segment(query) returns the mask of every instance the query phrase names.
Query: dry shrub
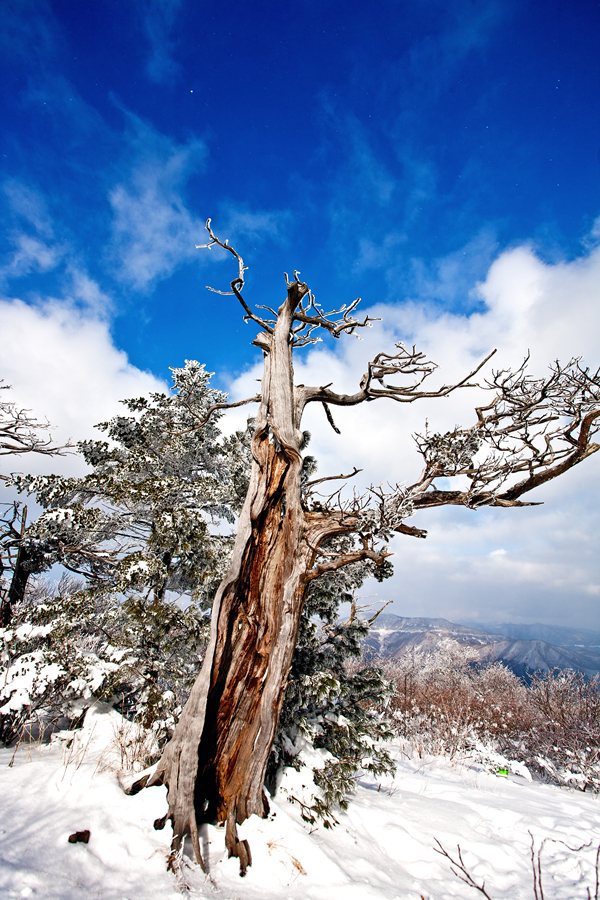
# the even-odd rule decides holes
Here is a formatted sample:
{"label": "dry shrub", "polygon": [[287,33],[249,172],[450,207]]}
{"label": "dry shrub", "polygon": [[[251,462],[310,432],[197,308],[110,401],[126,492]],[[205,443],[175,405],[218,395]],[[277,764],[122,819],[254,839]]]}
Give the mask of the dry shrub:
{"label": "dry shrub", "polygon": [[149,767],[161,757],[155,731],[147,728],[140,722],[132,722],[124,718],[114,726],[113,737],[101,754],[98,761],[98,771],[113,771],[120,775],[126,775],[132,773],[138,773]]}
{"label": "dry shrub", "polygon": [[537,714],[536,720],[529,743],[529,765],[543,772],[552,780],[586,790],[600,791],[600,696],[598,675],[590,680],[571,670],[557,670],[544,676],[538,675],[532,681],[530,695]]}
{"label": "dry shrub", "polygon": [[448,639],[431,652],[416,651],[396,659],[382,659],[377,662],[394,688],[385,710],[397,734],[404,739],[408,751],[420,755],[469,753],[483,760],[485,747],[509,760],[522,763],[544,780],[585,790],[600,791],[600,685],[598,676],[591,680],[570,670],[536,674],[528,686],[500,663],[478,667],[473,649]]}
{"label": "dry shrub", "polygon": [[432,653],[415,652],[393,660],[383,660],[379,663],[395,689],[387,708],[400,736],[408,740],[419,754],[442,753],[452,756],[470,747],[475,739],[487,741],[516,736],[531,726],[534,716],[527,688],[514,674],[500,664],[477,668],[475,651],[452,641],[445,641]]}

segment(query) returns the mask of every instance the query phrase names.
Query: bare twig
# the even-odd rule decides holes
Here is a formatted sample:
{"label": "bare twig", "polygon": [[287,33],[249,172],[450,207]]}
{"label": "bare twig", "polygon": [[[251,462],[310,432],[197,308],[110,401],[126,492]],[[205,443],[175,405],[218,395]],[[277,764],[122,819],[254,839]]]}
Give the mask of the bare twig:
{"label": "bare twig", "polygon": [[262,398],[260,394],[254,396],[240,401],[229,403],[215,403],[210,406],[205,416],[198,424],[193,426],[193,427],[180,432],[173,432],[173,436],[182,436],[198,430],[206,425],[215,411],[220,410],[225,410],[235,408],[255,402],[260,402]]}
{"label": "bare twig", "polygon": [[[591,840],[577,847],[572,847],[563,840],[551,838],[544,838],[541,842],[539,848],[536,853],[535,844],[535,838],[530,831],[531,845],[530,856],[532,869],[534,896],[535,900],[545,900],[545,896],[542,884],[542,872],[541,857],[543,849],[546,843],[556,843],[561,844],[573,853],[577,853],[592,846]],[[600,887],[600,875],[599,871],[600,859],[600,844],[597,849],[595,863],[595,892],[593,900],[598,900],[598,896]],[[588,900],[592,900],[589,887],[587,889]]]}
{"label": "bare twig", "polygon": [[329,407],[327,403],[323,402],[322,405],[326,415],[328,421],[332,428],[337,434],[341,434],[340,430],[337,427],[335,423],[331,412]]}
{"label": "bare twig", "polygon": [[206,223],[206,229],[208,232],[211,240],[205,244],[196,245],[196,249],[211,249],[214,244],[231,253],[238,262],[238,275],[230,283],[231,287],[231,291],[221,291],[213,288],[207,285],[207,289],[215,293],[223,295],[235,295],[245,311],[244,321],[253,320],[268,332],[273,334],[273,329],[269,323],[254,313],[243,298],[241,292],[245,283],[244,272],[248,267],[244,265],[242,257],[238,254],[236,250],[229,245],[227,240],[222,241],[216,237],[211,227],[211,219],[209,218]]}
{"label": "bare twig", "polygon": [[[351,406],[376,399],[387,398],[403,403],[412,403],[418,400],[444,397],[459,389],[477,386],[472,380],[475,376],[494,354],[495,350],[490,353],[467,375],[458,382],[430,391],[420,389],[422,384],[438,367],[414,347],[407,349],[401,341],[396,346],[399,352],[395,354],[379,353],[368,365],[368,372],[361,378],[359,390],[353,394],[341,394],[330,390],[328,386],[310,388],[306,387],[299,391],[298,401],[301,409],[308,403],[317,402],[339,406]],[[389,378],[414,377],[411,384],[392,384],[385,379]]]}
{"label": "bare twig", "polygon": [[308,482],[307,481],[306,488],[311,487],[324,482],[332,480],[349,479],[353,477],[359,473],[364,470],[354,467],[354,471],[346,475],[341,474],[339,475],[328,476]]}
{"label": "bare twig", "polygon": [[[0,400],[0,456],[7,455],[21,455],[32,452],[45,455],[64,455],[65,451],[73,446],[70,442],[61,446],[53,444],[51,438],[41,438],[38,431],[48,431],[51,427],[48,422],[40,422],[29,415],[29,410],[19,409],[14,403]],[[0,390],[9,390],[11,386],[0,383]],[[0,479],[7,480],[7,476],[0,475]]]}
{"label": "bare twig", "polygon": [[435,851],[447,859],[451,865],[451,870],[454,875],[469,886],[479,891],[488,900],[493,900],[485,888],[485,881],[482,881],[481,885],[476,882],[468,870],[463,860],[460,845],[457,844],[457,848],[458,860],[454,859],[442,845],[437,838],[435,840],[438,846]]}
{"label": "bare twig", "polygon": [[379,616],[379,615],[394,601],[390,599],[384,603],[382,607],[373,614],[367,621],[367,623],[369,626],[373,624]]}

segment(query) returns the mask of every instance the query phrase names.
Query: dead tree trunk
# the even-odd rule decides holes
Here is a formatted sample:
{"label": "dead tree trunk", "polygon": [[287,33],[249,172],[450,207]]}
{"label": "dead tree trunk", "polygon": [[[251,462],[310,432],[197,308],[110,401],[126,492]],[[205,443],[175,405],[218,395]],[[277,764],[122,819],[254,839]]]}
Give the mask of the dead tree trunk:
{"label": "dead tree trunk", "polygon": [[[10,531],[14,534],[17,544],[17,552],[10,585],[0,605],[0,623],[3,628],[7,628],[11,622],[14,608],[23,601],[31,571],[31,555],[29,551],[22,543],[25,534],[27,518],[27,506],[24,506],[21,512],[21,524],[18,533],[14,527],[14,520],[8,523]],[[15,503],[14,516],[18,516],[18,508]]]}
{"label": "dead tree trunk", "polygon": [[190,832],[198,862],[202,862],[198,840],[198,825],[203,821],[226,822],[228,852],[239,857],[242,872],[250,862],[248,845],[238,840],[236,825],[254,813],[264,817],[268,808],[263,786],[268,757],[273,743],[298,632],[306,585],[305,575],[314,558],[314,550],[305,541],[306,523],[301,501],[302,437],[296,420],[290,336],[294,312],[308,288],[296,282],[291,284],[272,333],[262,332],[254,342],[264,350],[265,364],[261,403],[252,444],[253,462],[250,486],[240,518],[231,567],[215,599],[211,639],[202,670],[154,779],[169,785],[169,810],[174,832],[175,849],[186,832]]}
{"label": "dead tree trunk", "polygon": [[[427,533],[402,522],[417,509],[457,503],[472,509],[485,505],[525,506],[518,497],[600,449],[590,442],[600,415],[600,374],[581,369],[576,359],[563,368],[556,364],[547,380],[527,377],[524,366],[515,373],[500,371],[484,386],[497,392],[491,405],[478,407],[475,425],[446,434],[417,437],[417,447],[426,464],[416,484],[387,491],[376,487],[345,505],[302,500],[301,417],[307,403],[320,402],[336,432],[329,405],[347,406],[386,397],[402,403],[447,395],[458,388],[475,386],[470,381],[490,356],[460,382],[427,391],[420,386],[436,367],[423,354],[398,343],[396,354],[379,353],[370,363],[355,394],[338,394],[326,387],[293,386],[292,350],[315,342],[312,331],[322,328],[335,338],[372,324],[368,315],[361,323],[351,315],[359,301],[325,314],[304,282],[287,280],[287,296],[278,311],[268,310],[273,318],[259,317],[242,299],[245,266],[236,251],[215,237],[207,222],[210,243],[231,252],[238,262],[238,276],[231,283],[231,292],[243,306],[246,318],[262,328],[254,342],[264,353],[264,371],[260,396],[244,402],[260,401],[252,444],[253,462],[249,488],[240,517],[231,566],[215,597],[209,644],[201,671],[173,735],[152,777],[134,784],[134,790],[156,783],[168,786],[168,815],[173,825],[173,850],[178,850],[186,833],[190,834],[198,862],[203,865],[197,827],[204,822],[226,823],[226,844],[230,855],[239,857],[242,875],[251,861],[248,843],[239,840],[236,826],[253,814],[266,816],[268,805],[264,790],[265,773],[278,722],[296,642],[307,584],[314,578],[352,562],[369,559],[381,566],[389,554],[376,543],[389,540],[392,531],[423,538]],[[319,550],[328,536],[355,534],[355,549],[331,559]],[[436,480],[466,475],[470,487],[457,491],[439,490]],[[473,459],[484,443],[493,451],[478,463]],[[197,427],[203,427],[213,410],[229,406],[216,403]],[[397,377],[408,378],[408,384],[389,383]]]}
{"label": "dead tree trunk", "polygon": [[[288,292],[273,328],[260,333],[254,343],[264,351],[264,369],[260,405],[252,443],[253,463],[249,488],[240,517],[231,567],[214,600],[211,637],[201,672],[189,698],[173,736],[149,784],[165,783],[168,787],[169,816],[173,826],[173,848],[177,851],[185,834],[189,831],[198,862],[203,865],[197,829],[202,822],[226,822],[226,843],[230,855],[239,856],[242,875],[251,861],[247,842],[239,841],[236,826],[253,814],[265,817],[269,809],[264,787],[265,772],[276,731],[297,638],[307,584],[320,570],[312,571],[318,548],[329,536],[351,530],[351,517],[304,512],[301,495],[302,465],[300,419],[306,401],[305,392],[293,386],[292,331],[297,308],[309,289],[297,280],[288,285]],[[385,557],[366,548],[350,556],[347,561],[369,557],[381,562]]]}

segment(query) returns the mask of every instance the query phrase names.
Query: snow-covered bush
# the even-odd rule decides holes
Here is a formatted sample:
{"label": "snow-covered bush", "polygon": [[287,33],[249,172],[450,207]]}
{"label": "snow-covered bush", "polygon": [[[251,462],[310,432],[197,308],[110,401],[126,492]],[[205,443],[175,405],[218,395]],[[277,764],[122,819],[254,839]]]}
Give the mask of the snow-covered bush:
{"label": "snow-covered bush", "polygon": [[395,659],[379,660],[384,676],[394,685],[393,694],[387,702],[386,713],[396,733],[404,742],[408,753],[424,754],[467,755],[494,770],[507,766],[516,772],[530,771],[546,781],[600,792],[600,686],[598,677],[588,681],[583,675],[569,670],[536,674],[528,686],[500,663],[478,666],[474,650],[447,639],[432,652],[414,652]]}
{"label": "snow-covered bush", "polygon": [[340,621],[340,605],[353,600],[354,593],[368,576],[379,574],[377,567],[367,562],[359,562],[329,573],[312,582],[307,595],[279,726],[269,765],[268,782],[273,790],[283,769],[288,765],[299,769],[318,754],[319,765],[308,764],[311,771],[305,775],[314,783],[310,800],[301,807],[303,817],[310,822],[320,820],[327,826],[335,823],[335,809],[346,808],[359,771],[368,771],[377,775],[394,770],[394,764],[383,742],[392,736],[392,731],[379,709],[390,688],[378,666],[352,665],[360,658],[369,623],[352,613],[346,621]]}
{"label": "snow-covered bush", "polygon": [[482,668],[475,666],[476,653],[469,647],[447,639],[433,653],[416,652],[381,662],[384,673],[394,686],[394,692],[388,704],[387,710],[397,732],[420,754],[447,754],[451,756],[470,748],[475,741],[495,741],[499,738],[514,737],[530,727],[533,719],[530,700],[526,686],[512,673],[499,663]]}
{"label": "snow-covered bush", "polygon": [[0,670],[0,736],[3,742],[9,743],[31,729],[34,724],[51,730],[60,719],[73,719],[75,706],[80,713],[86,707],[77,701],[110,700],[114,706],[153,734],[157,752],[171,733],[200,665],[209,627],[208,619],[192,604],[185,611],[176,603],[163,599],[146,604],[141,597],[120,598],[90,594],[83,583],[65,575],[56,589],[44,582],[33,583],[23,601],[14,610],[11,628],[0,630],[3,654]]}
{"label": "snow-covered bush", "polygon": [[70,631],[70,609],[82,584],[69,577],[64,577],[55,592],[45,583],[32,584],[25,600],[14,608],[10,627],[0,629],[0,739],[7,744],[27,733],[32,734],[50,732],[59,720],[70,717],[72,701],[100,690],[108,675],[119,667],[112,647],[100,657],[96,652],[91,634],[83,635],[77,643],[66,632]]}
{"label": "snow-covered bush", "polygon": [[598,675],[589,681],[582,674],[567,670],[557,670],[544,676],[538,675],[533,679],[530,690],[531,699],[537,714],[535,725],[530,740],[527,745],[527,764],[552,781],[585,790],[600,791],[600,696]]}

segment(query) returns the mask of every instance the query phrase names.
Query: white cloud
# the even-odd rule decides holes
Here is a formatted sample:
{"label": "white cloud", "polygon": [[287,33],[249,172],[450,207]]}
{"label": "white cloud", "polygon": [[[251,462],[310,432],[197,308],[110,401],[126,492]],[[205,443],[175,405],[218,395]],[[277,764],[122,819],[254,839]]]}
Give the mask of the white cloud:
{"label": "white cloud", "polygon": [[2,192],[6,206],[5,220],[6,236],[11,249],[6,255],[6,261],[0,268],[0,278],[4,281],[11,278],[18,278],[34,272],[43,273],[54,270],[65,256],[66,246],[56,238],[53,226],[43,198],[38,192],[13,179],[8,179],[2,185]]}
{"label": "white cloud", "polygon": [[205,222],[194,216],[186,207],[182,194],[185,182],[194,169],[203,165],[206,149],[202,141],[193,139],[185,144],[178,144],[159,134],[135,117],[130,115],[135,131],[131,140],[130,153],[134,161],[125,179],[111,190],[109,197],[114,216],[113,223],[112,251],[116,266],[116,275],[140,291],[146,289],[157,279],[168,277],[176,267],[199,256],[195,246],[203,237]]}
{"label": "white cloud", "polygon": [[[538,619],[600,628],[596,597],[600,580],[597,541],[600,527],[600,453],[528,498],[547,505],[528,509],[471,511],[451,508],[416,515],[412,523],[430,530],[427,542],[402,537],[395,540],[397,574],[392,581],[364,591],[398,599],[393,610],[401,615],[434,615],[495,621]],[[355,391],[367,361],[380,349],[392,350],[395,340],[414,342],[441,366],[431,380],[431,387],[459,379],[493,348],[498,348],[493,367],[518,366],[530,350],[532,373],[541,375],[551,361],[582,355],[591,367],[600,363],[600,247],[593,246],[577,259],[550,264],[542,261],[528,245],[504,251],[492,264],[483,283],[473,286],[473,299],[483,301],[486,310],[470,315],[441,314],[428,304],[381,305],[368,311],[385,321],[364,333],[362,343],[350,338],[335,344],[329,342],[296,356],[295,383],[318,384],[333,382],[333,389]],[[421,468],[410,435],[423,429],[426,417],[435,432],[474,422],[475,391],[464,390],[445,399],[406,405],[383,401],[353,408],[331,409],[342,436],[333,434],[320,407],[309,407],[302,425],[314,434],[309,450],[318,458],[320,475],[351,471],[354,465],[366,470],[357,478],[362,484],[411,480]],[[252,396],[260,369],[258,365],[231,385],[232,397]],[[234,421],[241,422],[247,413],[242,408]]]}
{"label": "white cloud", "polygon": [[[51,301],[38,306],[31,306],[19,300],[2,299],[0,303],[0,330],[2,345],[0,377],[13,387],[9,398],[21,408],[28,408],[39,421],[47,420],[54,426],[53,437],[58,442],[94,437],[94,425],[120,412],[119,399],[145,395],[150,391],[165,390],[165,385],[152,375],[130,364],[125,353],[115,347],[106,322],[65,302]],[[9,465],[15,471],[71,473],[82,470],[83,463],[75,457],[56,458],[38,457],[32,455],[3,459],[4,472]]]}
{"label": "white cloud", "polygon": [[57,278],[62,290],[63,301],[68,306],[75,305],[100,318],[112,311],[113,304],[111,299],[90,276],[79,252],[73,245],[72,237],[56,236],[61,226],[53,222],[47,208],[46,200],[40,192],[13,179],[8,179],[0,187],[6,203],[7,239],[12,246],[4,265],[0,267],[0,280],[4,283],[6,292],[13,282],[33,273],[53,273]]}

